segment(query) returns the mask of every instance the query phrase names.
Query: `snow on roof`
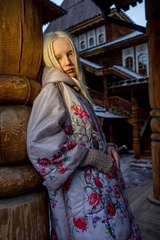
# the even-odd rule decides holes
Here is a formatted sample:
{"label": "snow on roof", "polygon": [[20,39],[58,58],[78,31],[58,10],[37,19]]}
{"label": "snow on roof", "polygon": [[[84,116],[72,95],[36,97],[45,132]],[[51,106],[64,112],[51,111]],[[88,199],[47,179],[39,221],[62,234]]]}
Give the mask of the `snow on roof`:
{"label": "snow on roof", "polygon": [[87,60],[83,58],[80,58],[80,61],[85,64],[94,68],[94,69],[98,69],[97,70],[105,68],[105,67],[92,62]]}
{"label": "snow on roof", "polygon": [[123,72],[132,77],[138,79],[144,78],[144,76],[133,71],[121,66],[115,65],[113,65],[114,68],[120,70],[122,72]]}
{"label": "snow on roof", "polygon": [[135,31],[131,33],[123,36],[115,40],[108,43],[103,44],[96,47],[94,47],[90,49],[86,50],[88,51],[85,50],[85,52],[89,52],[95,50],[105,47],[106,47],[117,44],[117,43],[128,40],[129,39],[139,36],[144,34],[144,33],[137,31]]}
{"label": "snow on roof", "polygon": [[[121,72],[126,74],[131,77],[131,80],[135,79],[139,80],[140,79],[146,79],[146,76],[142,75],[137,73],[122,66],[114,65],[111,67],[109,68],[113,68],[120,71]],[[97,70],[99,70],[107,68],[107,67],[100,65],[97,64],[83,58],[80,58],[81,63],[83,63]],[[124,81],[128,80],[126,79],[124,80],[122,81]]]}
{"label": "snow on roof", "polygon": [[98,105],[93,104],[93,106],[92,104],[95,113],[98,117],[109,118],[125,118],[125,116],[121,116],[117,115],[114,114],[109,112],[110,111],[105,110],[107,109]]}

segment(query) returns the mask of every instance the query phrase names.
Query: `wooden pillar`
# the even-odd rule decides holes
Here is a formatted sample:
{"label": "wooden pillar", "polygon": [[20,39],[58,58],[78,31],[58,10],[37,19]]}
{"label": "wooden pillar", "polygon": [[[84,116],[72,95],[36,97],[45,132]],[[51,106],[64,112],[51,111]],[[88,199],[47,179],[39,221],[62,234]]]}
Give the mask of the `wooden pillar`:
{"label": "wooden pillar", "polygon": [[0,240],[40,240],[49,239],[50,231],[49,227],[48,194],[46,188],[41,187],[43,181],[39,174],[28,160],[26,144],[27,127],[32,104],[41,89],[41,85],[36,81],[40,68],[42,57],[42,15],[41,7],[42,1],[28,0],[6,0],[0,2],[0,20],[1,24],[0,29],[0,116]]}
{"label": "wooden pillar", "polygon": [[114,138],[113,125],[111,124],[109,124],[109,130],[110,138],[110,142],[113,143],[115,142]]}
{"label": "wooden pillar", "polygon": [[109,108],[108,95],[107,81],[107,77],[105,76],[103,76],[103,101],[104,107],[108,109]]}
{"label": "wooden pillar", "polygon": [[151,113],[150,113],[152,118],[151,121],[151,126],[152,132],[151,139],[152,155],[153,177],[153,196],[156,200],[160,200],[160,13],[160,5],[159,0],[146,0],[146,13],[147,27],[147,31],[149,38],[149,91],[149,95],[150,105],[152,109]]}
{"label": "wooden pillar", "polygon": [[137,98],[133,93],[132,96],[132,114],[133,118],[132,116],[133,122],[133,142],[134,158],[136,159],[140,159],[141,155],[140,140],[140,135],[139,124],[138,111],[138,107]]}
{"label": "wooden pillar", "polygon": [[[104,95],[103,99],[103,103],[105,108],[109,109],[109,104],[108,93],[107,80],[107,76],[103,76],[103,97]],[[110,122],[109,124],[109,142],[114,142],[114,137],[113,126]]]}

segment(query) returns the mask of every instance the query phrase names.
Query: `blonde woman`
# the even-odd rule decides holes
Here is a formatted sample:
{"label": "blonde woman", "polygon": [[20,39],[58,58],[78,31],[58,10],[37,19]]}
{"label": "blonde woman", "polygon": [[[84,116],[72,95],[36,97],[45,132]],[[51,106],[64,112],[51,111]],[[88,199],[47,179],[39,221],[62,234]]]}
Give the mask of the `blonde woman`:
{"label": "blonde woman", "polygon": [[91,100],[86,87],[83,73],[79,58],[71,37],[65,32],[48,33],[44,38],[43,53],[43,58],[45,66],[42,77],[42,90],[34,102],[33,107],[28,126],[28,130],[27,145],[29,158],[34,166],[44,179],[44,183],[48,190],[51,211],[52,239],[63,240],[97,240],[116,239],[120,240],[141,239],[139,231],[135,223],[128,204],[124,182],[120,170],[120,159],[114,144],[107,144],[102,129],[96,116],[92,108]]}

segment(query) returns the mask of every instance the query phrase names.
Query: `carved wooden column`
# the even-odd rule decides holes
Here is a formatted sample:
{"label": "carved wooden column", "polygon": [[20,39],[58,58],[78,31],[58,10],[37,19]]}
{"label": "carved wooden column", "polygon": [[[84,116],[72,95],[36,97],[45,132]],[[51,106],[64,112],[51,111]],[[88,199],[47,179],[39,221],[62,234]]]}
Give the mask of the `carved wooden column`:
{"label": "carved wooden column", "polygon": [[159,0],[146,0],[146,10],[147,28],[147,32],[149,36],[149,97],[150,103],[152,110],[150,114],[152,118],[151,121],[151,126],[152,132],[151,139],[152,155],[153,177],[153,196],[156,200],[160,200],[160,13],[160,5]]}
{"label": "carved wooden column", "polygon": [[140,135],[139,124],[138,111],[138,107],[137,98],[132,92],[132,111],[133,127],[133,142],[134,158],[136,159],[140,159],[141,155],[140,142]]}

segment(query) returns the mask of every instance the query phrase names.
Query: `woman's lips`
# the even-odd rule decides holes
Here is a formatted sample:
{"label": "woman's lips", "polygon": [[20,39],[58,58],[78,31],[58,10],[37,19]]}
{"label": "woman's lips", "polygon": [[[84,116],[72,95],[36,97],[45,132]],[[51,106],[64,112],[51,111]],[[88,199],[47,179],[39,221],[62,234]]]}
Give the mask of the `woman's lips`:
{"label": "woman's lips", "polygon": [[67,74],[72,73],[76,72],[75,71],[74,69],[70,69],[66,70],[66,72]]}

